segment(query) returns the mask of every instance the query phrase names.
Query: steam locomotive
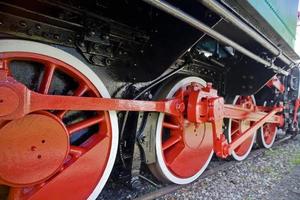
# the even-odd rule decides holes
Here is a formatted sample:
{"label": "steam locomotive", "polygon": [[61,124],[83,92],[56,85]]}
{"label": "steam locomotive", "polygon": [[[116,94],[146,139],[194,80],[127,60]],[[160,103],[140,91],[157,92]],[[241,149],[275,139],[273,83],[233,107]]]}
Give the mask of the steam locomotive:
{"label": "steam locomotive", "polygon": [[207,167],[213,155],[224,159],[230,158],[240,161],[246,159],[255,143],[262,148],[271,148],[279,130],[284,134],[294,136],[298,133],[299,77],[298,56],[293,49],[296,32],[298,1],[262,0],[184,0],[83,0],[0,0],[0,199],[22,200],[69,199],[97,199],[109,177],[129,183],[141,173],[151,173],[158,181],[179,184],[187,184],[197,179]]}

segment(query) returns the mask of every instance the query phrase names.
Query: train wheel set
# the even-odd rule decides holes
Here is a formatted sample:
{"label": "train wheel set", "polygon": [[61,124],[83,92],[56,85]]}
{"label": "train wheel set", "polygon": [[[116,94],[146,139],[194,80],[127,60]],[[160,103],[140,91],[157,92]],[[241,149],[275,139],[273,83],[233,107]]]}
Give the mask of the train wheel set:
{"label": "train wheel set", "polygon": [[[50,193],[52,198],[58,199],[63,196],[75,198],[96,197],[100,192],[107,180],[113,165],[118,145],[118,126],[115,110],[150,112],[156,111],[160,112],[152,134],[155,135],[155,150],[157,162],[151,165],[150,169],[158,179],[179,184],[187,184],[198,178],[207,167],[214,152],[220,157],[225,158],[230,155],[237,160],[244,160],[250,152],[255,140],[257,130],[260,129],[260,144],[269,149],[275,140],[276,128],[284,121],[281,115],[275,115],[282,111],[282,107],[257,107],[253,96],[236,96],[231,104],[225,104],[222,97],[217,96],[217,91],[211,88],[211,84],[197,77],[186,77],[162,87],[157,97],[160,101],[150,101],[110,99],[106,89],[101,81],[80,61],[68,54],[52,47],[39,43],[17,40],[1,40],[0,44],[1,58],[1,80],[0,84],[1,98],[1,128],[0,132],[1,158],[4,162],[0,165],[1,177],[1,184],[9,186],[9,199],[46,199]],[[62,81],[71,80],[75,82],[67,93],[56,86],[54,81],[59,75]],[[34,74],[34,80],[24,77],[25,73],[17,73],[22,70],[30,72],[26,67],[39,67],[40,74]],[[222,131],[224,116],[228,119],[226,135]],[[106,104],[112,105],[110,109],[106,111]]]}
{"label": "train wheel set", "polygon": [[[97,197],[104,185],[112,168],[117,151],[118,137],[118,130],[112,124],[117,124],[115,112],[102,112],[57,110],[42,110],[11,121],[1,120],[1,159],[5,160],[1,165],[1,183],[10,187],[9,199],[45,199],[51,192],[53,200],[64,196],[71,198]],[[108,93],[101,81],[84,64],[74,57],[62,51],[46,45],[31,42],[2,40],[0,46],[2,67],[11,78],[30,82],[23,83],[32,85],[36,93],[43,94],[55,93],[62,95],[97,97],[109,97]],[[1,100],[2,104],[1,109],[4,114],[18,108],[21,100],[7,88],[1,87]],[[72,93],[66,93],[52,82],[58,78],[75,81],[72,86]],[[40,74],[34,74],[34,79],[26,81],[26,73],[19,74],[19,70],[30,73],[31,67],[39,67]],[[82,169],[84,173],[77,172]]]}
{"label": "train wheel set", "polygon": [[[267,28],[265,33],[275,37],[268,41],[258,27],[248,25],[253,20],[243,12],[244,7],[234,10],[237,6],[230,0],[218,1],[194,0],[174,3],[160,0],[119,0],[82,2],[77,0],[52,2],[32,0],[26,5],[21,1],[0,0],[0,199],[19,200],[72,199],[96,199],[109,179],[133,186],[133,180],[140,175],[146,175],[156,181],[183,184],[191,183],[205,171],[213,156],[223,159],[245,160],[254,146],[269,149],[275,143],[277,131],[294,136],[299,133],[298,114],[300,103],[299,84],[300,72],[295,53],[282,38],[277,38]],[[281,42],[282,50],[273,41]]]}

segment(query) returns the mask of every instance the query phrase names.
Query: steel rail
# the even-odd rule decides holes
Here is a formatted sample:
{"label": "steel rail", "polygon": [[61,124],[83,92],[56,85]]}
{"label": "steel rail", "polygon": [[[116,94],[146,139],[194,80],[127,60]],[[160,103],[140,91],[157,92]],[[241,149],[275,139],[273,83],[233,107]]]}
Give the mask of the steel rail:
{"label": "steel rail", "polygon": [[245,33],[271,52],[273,54],[280,59],[285,63],[290,66],[292,66],[296,64],[293,60],[285,55],[280,48],[275,45],[270,41],[269,41],[262,36],[261,33],[259,33],[245,23],[233,14],[226,9],[226,8],[216,1],[214,0],[197,0],[205,6],[221,16],[226,20],[233,24]]}
{"label": "steel rail", "polygon": [[262,64],[267,68],[273,69],[275,73],[279,73],[287,76],[289,73],[281,68],[275,65],[272,61],[268,61],[262,58],[235,42],[219,33],[195,18],[186,13],[179,9],[164,1],[160,0],[142,0],[149,4],[161,10],[162,10],[194,27],[195,28],[204,33],[223,43],[232,47],[241,53],[253,59]]}

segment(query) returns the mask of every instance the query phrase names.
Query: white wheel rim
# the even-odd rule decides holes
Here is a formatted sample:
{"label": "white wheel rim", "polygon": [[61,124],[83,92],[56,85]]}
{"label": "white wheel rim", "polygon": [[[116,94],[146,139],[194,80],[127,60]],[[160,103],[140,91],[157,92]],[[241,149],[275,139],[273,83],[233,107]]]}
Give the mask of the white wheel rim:
{"label": "white wheel rim", "polygon": [[[167,180],[176,184],[187,184],[194,181],[195,180],[201,175],[208,165],[211,159],[213,154],[213,149],[208,159],[205,164],[200,171],[193,176],[188,178],[180,178],[174,175],[168,168],[165,163],[162,148],[161,146],[162,142],[161,137],[162,129],[162,125],[164,117],[164,113],[160,113],[158,119],[156,130],[156,144],[160,145],[156,145],[156,149],[157,165]],[[188,77],[183,79],[176,83],[172,89],[169,92],[166,97],[167,98],[171,98],[179,88],[192,82],[195,82],[200,84],[204,86],[206,86],[206,82],[202,79],[197,77]]]}
{"label": "white wheel rim", "polygon": [[277,133],[277,126],[275,129],[275,134],[270,144],[267,144],[264,137],[264,131],[262,126],[259,131],[260,131],[259,136],[260,134],[261,140],[262,142],[264,147],[268,149],[269,148],[271,148],[273,144],[275,141],[275,140]]}
{"label": "white wheel rim", "polygon": [[[275,133],[275,134],[270,144],[266,144],[266,142],[264,136],[264,131],[262,126],[259,130],[259,137],[261,137],[261,141],[265,149],[266,147],[267,149],[272,147],[272,146],[275,141],[275,140],[277,133],[277,128],[276,126]],[[267,104],[266,100],[263,105],[264,106],[266,106],[266,102]]]}
{"label": "white wheel rim", "polygon": [[[86,77],[95,87],[104,98],[110,98],[110,94],[103,83],[95,73],[85,64],[77,58],[68,53],[64,51],[48,45],[40,43],[29,41],[21,40],[5,39],[0,41],[0,52],[26,52],[39,54],[52,57],[59,60],[64,62],[73,67]],[[111,145],[110,156],[108,160],[107,165],[104,171],[101,179],[96,186],[93,191],[88,198],[90,200],[96,199],[101,192],[110,174],[114,164],[117,153],[118,143],[118,121],[117,116],[115,111],[109,111],[109,115],[111,123],[112,133],[112,143]]]}
{"label": "white wheel rim", "polygon": [[[250,148],[249,148],[247,152],[242,156],[237,155],[233,149],[231,156],[236,160],[239,161],[241,161],[247,158],[247,157],[251,151],[255,140],[256,138],[256,134],[255,134],[252,139]],[[231,131],[232,119],[229,119],[228,128],[228,141],[230,144],[232,140],[231,137]],[[235,105],[235,104],[240,96],[238,95],[237,95],[234,100],[232,104]],[[251,97],[255,105],[256,105],[256,103],[255,99],[253,95],[251,95]]]}

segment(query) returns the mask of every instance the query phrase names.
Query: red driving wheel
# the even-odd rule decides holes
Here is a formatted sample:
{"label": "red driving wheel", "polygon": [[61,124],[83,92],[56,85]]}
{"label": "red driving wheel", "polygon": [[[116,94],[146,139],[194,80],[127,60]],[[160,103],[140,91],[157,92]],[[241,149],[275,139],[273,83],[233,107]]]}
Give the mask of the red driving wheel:
{"label": "red driving wheel", "polygon": [[263,127],[258,130],[257,139],[257,141],[256,141],[259,146],[260,147],[267,148],[271,148],[275,140],[277,131],[277,124],[267,123],[263,125]]}
{"label": "red driving wheel", "polygon": [[[252,122],[244,120],[230,119],[229,120],[225,120],[226,126],[226,128],[224,132],[227,138],[229,143],[237,138],[250,127]],[[239,161],[244,160],[249,154],[253,146],[255,139],[256,135],[254,134],[255,135],[251,136],[245,140],[242,144],[232,151],[232,158]],[[240,105],[249,108],[255,105],[255,101],[254,96],[236,96],[232,102],[233,105]]]}
{"label": "red driving wheel", "polygon": [[[191,182],[198,178],[206,168],[210,161],[213,154],[213,148],[212,127],[210,123],[191,123],[186,118],[186,114],[184,113],[180,116],[174,116],[160,113],[158,117],[156,127],[156,138],[155,142],[156,150],[156,163],[149,165],[150,169],[157,178],[163,181],[167,181],[179,184],[186,184]],[[164,87],[161,88],[157,98],[165,98],[180,97],[184,100],[187,100],[189,95],[189,87],[194,86],[202,87],[207,84],[202,79],[195,77],[187,77],[170,83]],[[154,120],[150,118],[149,121]]]}
{"label": "red driving wheel", "polygon": [[[117,143],[117,119],[114,112],[84,111],[66,111],[47,110],[29,114],[22,118],[10,121],[1,122],[0,137],[0,183],[3,196],[7,195],[8,199],[95,199],[101,191],[110,173],[116,155]],[[35,92],[46,94],[98,97],[109,97],[108,92],[98,77],[83,63],[66,52],[50,46],[33,42],[18,40],[0,40],[0,61],[9,74]]]}

